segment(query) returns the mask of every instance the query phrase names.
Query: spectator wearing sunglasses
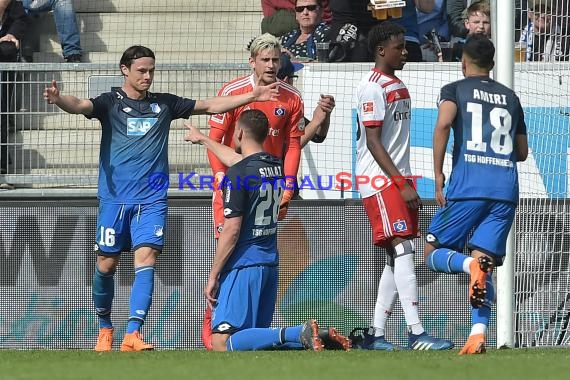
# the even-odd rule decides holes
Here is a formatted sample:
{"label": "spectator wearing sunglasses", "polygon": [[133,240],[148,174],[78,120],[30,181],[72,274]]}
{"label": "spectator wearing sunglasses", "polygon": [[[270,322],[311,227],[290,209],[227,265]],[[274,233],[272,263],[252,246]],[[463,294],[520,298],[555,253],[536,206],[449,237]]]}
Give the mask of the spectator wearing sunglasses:
{"label": "spectator wearing sunglasses", "polygon": [[[292,30],[297,28],[298,26],[295,15],[296,0],[261,0],[261,4],[264,17],[261,24],[261,29],[262,33],[269,33],[277,37],[280,37],[288,33]],[[329,0],[322,0],[323,20],[326,24],[330,24],[332,20],[331,12],[329,6]]]}
{"label": "spectator wearing sunglasses", "polygon": [[317,58],[317,54],[316,43],[327,41],[329,26],[324,23],[322,18],[323,14],[323,0],[296,0],[295,7],[295,15],[298,27],[281,37],[281,42],[283,51],[293,58],[303,58],[313,60]]}

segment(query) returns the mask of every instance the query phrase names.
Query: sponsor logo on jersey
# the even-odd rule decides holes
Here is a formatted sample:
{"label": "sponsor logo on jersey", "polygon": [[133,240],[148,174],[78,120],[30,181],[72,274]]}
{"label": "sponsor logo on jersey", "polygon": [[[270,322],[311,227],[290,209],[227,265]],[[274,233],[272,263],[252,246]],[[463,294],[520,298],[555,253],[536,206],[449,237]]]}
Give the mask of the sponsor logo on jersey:
{"label": "sponsor logo on jersey", "polygon": [[403,112],[395,111],[393,117],[395,122],[396,121],[407,120],[411,118],[411,113],[412,112],[408,111]]}
{"label": "sponsor logo on jersey", "polygon": [[225,113],[223,114],[216,114],[212,115],[210,119],[211,121],[219,124],[223,124],[224,122],[225,117]]}
{"label": "sponsor logo on jersey", "polygon": [[407,225],[405,220],[397,220],[397,221],[393,223],[393,228],[394,232],[403,232],[408,230]]}
{"label": "sponsor logo on jersey", "polygon": [[272,136],[274,137],[279,136],[280,132],[279,129],[275,129],[270,127],[268,132],[268,136]]}
{"label": "sponsor logo on jersey", "polygon": [[232,213],[232,209],[228,208],[225,208],[223,212],[225,217],[226,216],[227,216]]}
{"label": "sponsor logo on jersey", "polygon": [[305,123],[305,119],[303,118],[302,117],[297,126],[297,127],[299,131],[304,131],[306,126]]}
{"label": "sponsor logo on jersey", "polygon": [[432,233],[426,235],[426,240],[428,243],[432,243],[437,241],[437,239]]}
{"label": "sponsor logo on jersey", "polygon": [[126,108],[123,108],[123,111],[126,113],[128,113],[132,111],[132,108],[128,107],[124,107]]}
{"label": "sponsor logo on jersey", "polygon": [[159,118],[127,118],[127,136],[141,136],[146,135],[151,128],[155,125]]}
{"label": "sponsor logo on jersey", "polygon": [[283,106],[279,106],[274,109],[274,115],[280,117],[281,117],[285,116],[286,112],[285,108],[281,107]]}
{"label": "sponsor logo on jersey", "polygon": [[151,110],[155,113],[160,113],[161,111],[161,110],[160,106],[156,103],[151,103],[150,106]]}
{"label": "sponsor logo on jersey", "polygon": [[364,102],[362,105],[362,109],[364,113],[373,113],[374,111],[374,106],[373,102]]}

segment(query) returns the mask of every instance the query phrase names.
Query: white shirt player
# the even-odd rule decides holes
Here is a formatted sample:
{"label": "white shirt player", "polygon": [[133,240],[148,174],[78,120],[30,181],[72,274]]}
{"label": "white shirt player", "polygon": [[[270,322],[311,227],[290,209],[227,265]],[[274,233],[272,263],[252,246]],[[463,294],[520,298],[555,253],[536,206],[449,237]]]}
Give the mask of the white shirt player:
{"label": "white shirt player", "polygon": [[411,101],[409,93],[403,82],[394,76],[387,75],[376,69],[373,69],[365,75],[358,85],[356,95],[356,105],[358,117],[359,138],[357,140],[356,175],[364,176],[369,179],[368,183],[359,185],[360,194],[364,198],[369,197],[383,190],[382,186],[392,181],[382,170],[367,147],[365,127],[382,127],[381,142],[402,176],[411,176],[410,161],[410,134],[411,112]]}

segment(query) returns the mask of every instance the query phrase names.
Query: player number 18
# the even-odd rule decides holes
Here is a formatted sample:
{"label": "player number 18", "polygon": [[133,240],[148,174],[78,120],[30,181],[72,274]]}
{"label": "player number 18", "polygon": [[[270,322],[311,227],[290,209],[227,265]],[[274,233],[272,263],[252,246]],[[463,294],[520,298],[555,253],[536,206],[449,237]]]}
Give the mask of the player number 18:
{"label": "player number 18", "polygon": [[[510,134],[512,123],[512,118],[507,109],[494,107],[489,114],[489,120],[490,124],[494,129],[491,135],[490,147],[495,154],[510,155],[513,150],[513,141]],[[483,114],[482,105],[477,103],[467,102],[467,112],[471,112],[471,132],[472,130],[471,140],[467,140],[467,149],[472,151],[483,152],[487,152],[487,142],[483,142]]]}

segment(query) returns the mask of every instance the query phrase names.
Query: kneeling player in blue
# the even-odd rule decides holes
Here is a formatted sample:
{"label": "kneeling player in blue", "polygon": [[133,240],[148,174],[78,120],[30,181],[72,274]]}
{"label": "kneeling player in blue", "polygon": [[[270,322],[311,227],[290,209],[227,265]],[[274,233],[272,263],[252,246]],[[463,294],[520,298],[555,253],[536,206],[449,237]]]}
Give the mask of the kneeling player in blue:
{"label": "kneeling player in blue", "polygon": [[[489,78],[489,72],[493,67],[495,50],[491,41],[483,35],[473,35],[465,42],[462,59],[463,79],[442,87],[439,103],[439,110],[434,135],[434,159],[436,200],[440,208],[432,220],[426,236],[425,259],[427,266],[434,271],[446,273],[470,273],[469,297],[472,308],[472,328],[469,338],[459,354],[481,354],[485,352],[485,338],[492,306],[495,299],[495,291],[491,275],[494,267],[501,265],[506,253],[506,240],[514,218],[519,196],[517,162],[526,160],[528,153],[528,145],[523,111],[518,97],[512,90]],[[442,195],[444,184],[443,162],[451,128],[454,132],[453,165],[446,196]],[[461,253],[466,245],[471,252],[471,257]],[[472,237],[467,242],[469,231],[473,231]]]}
{"label": "kneeling player in blue", "polygon": [[204,294],[212,311],[212,345],[214,351],[239,351],[277,349],[307,349],[321,351],[330,340],[346,350],[350,349],[350,341],[330,327],[322,337],[316,320],[311,319],[300,325],[280,328],[271,328],[277,295],[278,273],[277,224],[280,202],[286,185],[284,180],[282,160],[263,151],[263,143],[269,131],[269,121],[261,110],[245,110],[239,117],[234,134],[235,152],[201,134],[192,126],[186,140],[203,144],[219,156],[217,149],[229,150],[235,155],[240,155],[240,160],[227,170],[224,192],[224,228],[220,236],[207,284],[204,289]]}
{"label": "kneeling player in blue", "polygon": [[102,94],[92,99],[80,99],[74,96],[61,94],[55,81],[44,92],[44,99],[71,114],[82,114],[86,117],[99,120],[102,127],[98,189],[99,209],[96,247],[97,260],[93,278],[92,296],[100,327],[95,351],[112,351],[114,335],[114,326],[111,320],[111,311],[114,294],[114,276],[122,252],[133,251],[135,272],[130,301],[130,314],[120,351],[134,351],[153,350],[153,345],[143,340],[140,331],[149,313],[153,293],[155,266],[158,255],[162,252],[166,230],[167,204],[167,187],[164,183],[155,182],[156,174],[168,175],[168,140],[171,121],[196,114],[211,114],[222,113],[253,101],[267,101],[275,98],[278,93],[276,85],[258,86],[250,93],[233,96],[224,96],[201,100],[193,100],[166,93],[150,93],[155,70],[155,56],[153,51],[143,46],[132,46],[123,53],[119,66],[124,79],[123,87]]}

